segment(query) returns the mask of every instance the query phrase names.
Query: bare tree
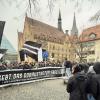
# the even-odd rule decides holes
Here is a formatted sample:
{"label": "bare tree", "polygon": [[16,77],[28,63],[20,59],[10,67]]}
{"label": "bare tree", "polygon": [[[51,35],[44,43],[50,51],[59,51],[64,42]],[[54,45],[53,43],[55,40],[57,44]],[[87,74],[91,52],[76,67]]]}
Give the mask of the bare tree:
{"label": "bare tree", "polygon": [[[33,10],[37,11],[38,8],[40,8],[40,3],[39,5],[40,0],[19,0],[21,1],[15,0],[0,0],[0,3],[3,4],[8,3],[9,5],[16,4],[16,6],[17,8],[21,6],[22,6],[23,2],[27,2],[27,5],[29,9],[30,13],[31,14],[32,14],[32,10]],[[58,3],[59,0],[47,0],[48,4],[47,2],[47,8],[49,8],[50,14],[52,12],[54,7],[56,3]],[[75,8],[76,8],[80,6],[81,8],[81,4],[86,0],[62,0],[65,1],[66,5],[68,1],[70,2],[74,2],[75,4]],[[88,1],[93,3],[97,1],[95,0],[88,0]],[[32,9],[32,8],[33,8],[34,9]]]}
{"label": "bare tree", "polygon": [[[79,37],[77,36],[72,36],[74,37],[70,36],[69,35],[69,39],[71,46],[72,50],[71,53],[74,55],[75,53],[77,57],[79,62],[86,62],[87,57],[90,55],[91,50],[94,45],[88,44],[92,42],[87,41],[89,42],[85,42],[84,40],[84,36],[82,33]],[[73,53],[74,53],[74,54],[73,54]]]}
{"label": "bare tree", "polygon": [[98,11],[97,12],[94,16],[93,15],[90,19],[90,21],[95,21],[96,23],[99,19],[100,21],[100,10]]}

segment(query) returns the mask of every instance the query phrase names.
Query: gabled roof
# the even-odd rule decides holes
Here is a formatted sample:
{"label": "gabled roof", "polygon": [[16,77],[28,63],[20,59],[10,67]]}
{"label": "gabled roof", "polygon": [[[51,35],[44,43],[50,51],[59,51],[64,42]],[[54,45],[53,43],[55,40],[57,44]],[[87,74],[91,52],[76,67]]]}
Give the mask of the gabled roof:
{"label": "gabled roof", "polygon": [[83,31],[81,35],[80,34],[80,39],[83,43],[84,42],[92,41],[100,39],[100,25],[96,25],[96,26],[91,27],[84,30]]}
{"label": "gabled roof", "polygon": [[28,17],[26,17],[25,20],[29,23],[31,28],[31,32],[37,36],[35,37],[45,38],[49,41],[53,41],[61,43],[63,42],[65,38],[65,34],[61,31],[60,31],[56,28],[54,27],[39,21],[33,19]]}

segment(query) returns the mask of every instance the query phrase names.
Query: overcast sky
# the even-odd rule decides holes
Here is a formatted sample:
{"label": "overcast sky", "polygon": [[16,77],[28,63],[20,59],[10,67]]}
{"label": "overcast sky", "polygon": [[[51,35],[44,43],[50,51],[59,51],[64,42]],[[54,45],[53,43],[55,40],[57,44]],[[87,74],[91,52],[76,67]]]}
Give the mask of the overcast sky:
{"label": "overcast sky", "polygon": [[[89,27],[93,25],[96,25],[96,23],[90,23],[90,21],[88,21],[92,15],[93,16],[99,9],[100,11],[100,0],[96,0],[96,2],[95,3],[91,2],[88,2],[91,0],[85,0],[80,4],[77,6],[76,7],[76,3],[71,0],[66,0],[67,1],[66,3],[65,0],[59,0],[55,0],[57,1],[54,6],[52,13],[50,14],[47,4],[47,1],[49,0],[40,0],[39,4],[37,6],[39,5],[38,9],[36,9],[37,13],[33,10],[32,9],[32,13],[33,13],[31,17],[34,19],[39,20],[53,26],[57,27],[57,21],[58,17],[59,9],[61,10],[62,24],[63,30],[71,30],[73,22],[74,11],[76,15],[76,20],[77,26],[79,30],[80,33],[84,28]],[[27,1],[29,0],[7,0],[9,2],[6,2],[6,0],[1,0],[0,1],[0,20],[2,20],[6,21],[5,30],[4,28],[4,33],[10,42],[11,42],[15,49],[17,49],[17,31],[21,31],[23,30],[23,26],[24,20],[25,15],[28,2]],[[30,16],[29,12],[28,15],[29,16]],[[73,2],[68,2],[70,1],[72,1]]]}

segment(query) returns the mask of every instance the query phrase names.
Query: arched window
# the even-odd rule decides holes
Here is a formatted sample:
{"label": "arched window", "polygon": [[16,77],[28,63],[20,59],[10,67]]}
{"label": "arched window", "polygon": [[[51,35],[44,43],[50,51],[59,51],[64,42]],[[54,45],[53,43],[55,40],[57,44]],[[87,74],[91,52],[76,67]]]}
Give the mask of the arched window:
{"label": "arched window", "polygon": [[93,32],[92,31],[89,35],[90,40],[91,39],[95,39],[96,38],[96,34]]}

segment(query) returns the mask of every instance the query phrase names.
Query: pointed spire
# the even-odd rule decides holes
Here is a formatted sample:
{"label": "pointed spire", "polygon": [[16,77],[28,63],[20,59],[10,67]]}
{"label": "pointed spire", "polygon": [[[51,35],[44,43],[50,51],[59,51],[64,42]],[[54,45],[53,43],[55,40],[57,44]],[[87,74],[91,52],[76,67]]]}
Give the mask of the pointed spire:
{"label": "pointed spire", "polygon": [[27,11],[25,14],[25,17],[27,17]]}
{"label": "pointed spire", "polygon": [[61,20],[61,13],[59,8],[59,15],[58,20]]}
{"label": "pointed spire", "polygon": [[58,30],[62,31],[62,22],[60,9],[59,8],[59,12],[58,23]]}
{"label": "pointed spire", "polygon": [[71,35],[78,35],[78,31],[76,23],[75,11],[74,13],[74,16],[72,29],[71,31]]}
{"label": "pointed spire", "polygon": [[75,11],[74,14],[73,26],[76,26],[76,22]]}

